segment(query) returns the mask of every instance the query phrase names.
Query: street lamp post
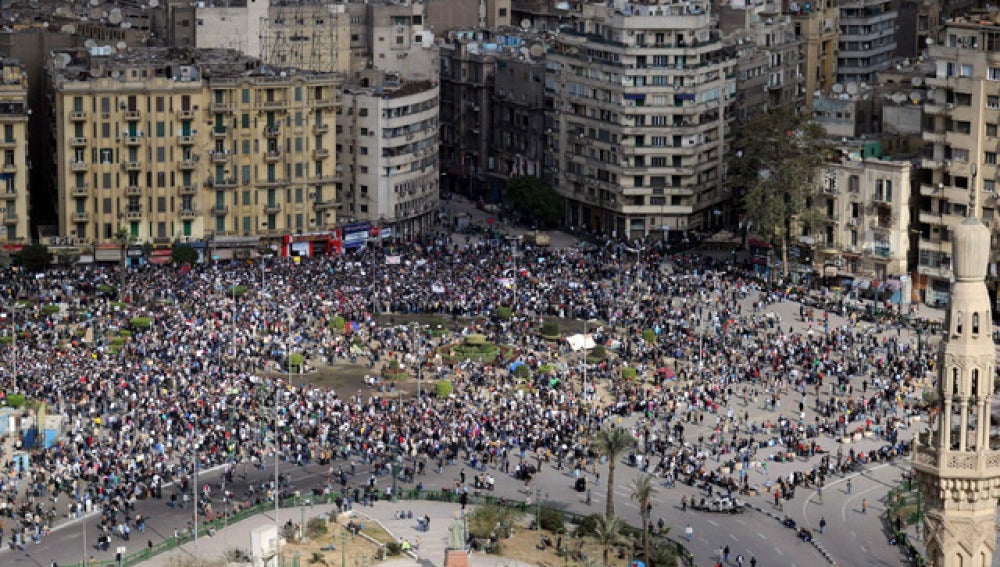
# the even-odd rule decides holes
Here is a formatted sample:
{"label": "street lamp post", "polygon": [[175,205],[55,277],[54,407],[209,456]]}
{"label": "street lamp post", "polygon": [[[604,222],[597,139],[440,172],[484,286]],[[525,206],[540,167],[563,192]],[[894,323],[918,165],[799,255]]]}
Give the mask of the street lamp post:
{"label": "street lamp post", "polygon": [[541,503],[541,496],[542,492],[540,486],[536,486],[535,490],[536,508],[536,523],[535,527],[537,531],[541,529],[540,523]]}

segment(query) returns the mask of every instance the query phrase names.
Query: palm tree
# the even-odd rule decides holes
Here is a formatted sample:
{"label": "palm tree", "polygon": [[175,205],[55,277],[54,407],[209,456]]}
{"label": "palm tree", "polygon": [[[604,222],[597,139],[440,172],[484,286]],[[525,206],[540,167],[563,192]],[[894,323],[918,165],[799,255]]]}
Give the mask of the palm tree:
{"label": "palm tree", "polygon": [[597,452],[608,459],[607,494],[605,515],[609,517],[614,516],[614,475],[617,462],[622,453],[635,446],[636,440],[626,429],[620,426],[615,426],[607,429],[602,429],[595,435],[594,442]]}
{"label": "palm tree", "polygon": [[649,535],[649,526],[650,518],[647,509],[656,493],[656,488],[653,483],[653,476],[648,474],[644,474],[632,480],[630,498],[637,502],[640,508],[641,512],[643,530],[642,541],[644,557],[646,565],[651,565],[650,560]]}
{"label": "palm tree", "polygon": [[594,537],[600,545],[602,549],[604,565],[609,565],[609,559],[611,547],[622,542],[622,533],[623,524],[621,520],[614,516],[598,516],[594,529]]}

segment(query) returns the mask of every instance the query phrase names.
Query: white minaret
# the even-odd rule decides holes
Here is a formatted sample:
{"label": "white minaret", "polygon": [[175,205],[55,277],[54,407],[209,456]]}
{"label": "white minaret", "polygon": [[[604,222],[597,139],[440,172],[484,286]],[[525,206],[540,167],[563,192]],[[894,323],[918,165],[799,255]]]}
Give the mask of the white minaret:
{"label": "white minaret", "polygon": [[988,567],[992,565],[996,536],[996,508],[1000,490],[1000,451],[991,450],[989,441],[990,413],[996,357],[992,336],[991,310],[985,279],[989,257],[990,232],[978,219],[969,217],[953,231],[953,271],[955,280],[945,321],[944,337],[940,345],[937,366],[937,399],[928,430],[919,435],[914,456],[914,466],[919,487],[926,503],[924,526],[928,567]]}

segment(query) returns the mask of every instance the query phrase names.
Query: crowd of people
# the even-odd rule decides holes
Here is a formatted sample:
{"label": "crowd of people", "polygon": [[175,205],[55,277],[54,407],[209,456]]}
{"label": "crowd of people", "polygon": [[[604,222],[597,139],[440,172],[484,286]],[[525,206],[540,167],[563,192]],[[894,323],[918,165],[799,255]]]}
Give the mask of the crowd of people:
{"label": "crowd of people", "polygon": [[[801,301],[810,292],[764,281],[737,265],[651,243],[639,255],[614,244],[593,249],[541,249],[518,245],[490,246],[486,240],[455,241],[441,233],[393,248],[401,263],[388,265],[384,247],[292,262],[284,259],[130,269],[119,291],[117,266],[60,267],[40,274],[19,273],[0,279],[0,295],[10,308],[2,321],[2,367],[10,385],[4,394],[47,404],[47,414],[63,416],[61,437],[49,446],[29,449],[30,465],[6,453],[0,487],[0,515],[9,519],[6,538],[17,545],[44,537],[55,520],[99,508],[102,537],[126,537],[145,526],[134,508],[138,499],[162,499],[171,506],[185,506],[195,470],[225,465],[227,479],[278,455],[291,464],[324,466],[327,490],[341,492],[344,505],[366,502],[392,489],[379,479],[398,459],[405,479],[420,487],[449,463],[468,466],[454,488],[473,482],[493,488],[495,475],[515,477],[528,486],[544,462],[598,482],[600,458],[589,441],[606,422],[625,423],[639,441],[628,461],[665,479],[728,491],[785,491],[909,449],[897,436],[909,413],[921,411],[917,386],[930,366],[931,349],[918,350],[896,333],[853,318],[832,326],[828,317],[798,333],[767,309],[778,301]],[[822,453],[817,438],[840,435],[869,430],[886,444],[876,453],[838,452],[788,478],[773,478],[768,462]],[[557,318],[565,331],[578,331],[587,319],[604,356],[600,361],[540,336],[539,325]],[[472,332],[508,348],[505,359],[489,363],[451,358],[442,347]],[[341,391],[312,385],[312,372],[355,363],[365,387]],[[419,394],[405,397],[393,395],[401,385],[379,372],[392,364],[421,378]],[[246,495],[223,494],[224,503],[269,499],[285,488],[280,479]],[[510,372],[515,359],[533,370],[527,381]],[[452,394],[437,398],[431,384],[449,380]],[[211,514],[212,489],[206,486],[198,506]]]}

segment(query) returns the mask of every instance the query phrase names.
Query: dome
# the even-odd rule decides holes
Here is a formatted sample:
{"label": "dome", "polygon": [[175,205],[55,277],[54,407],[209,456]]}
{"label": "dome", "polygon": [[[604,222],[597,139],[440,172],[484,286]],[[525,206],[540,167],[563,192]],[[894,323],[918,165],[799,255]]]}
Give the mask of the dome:
{"label": "dome", "polygon": [[984,281],[986,275],[989,258],[990,238],[990,231],[977,218],[969,217],[955,227],[953,234],[953,271],[956,281]]}

